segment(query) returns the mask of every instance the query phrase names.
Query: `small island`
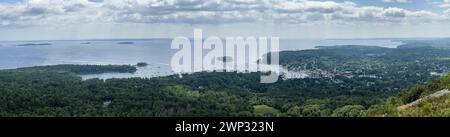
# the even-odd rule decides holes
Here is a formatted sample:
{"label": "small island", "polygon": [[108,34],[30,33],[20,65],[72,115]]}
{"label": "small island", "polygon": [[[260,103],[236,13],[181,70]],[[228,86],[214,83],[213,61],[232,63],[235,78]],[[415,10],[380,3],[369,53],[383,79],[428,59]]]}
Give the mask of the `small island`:
{"label": "small island", "polygon": [[25,44],[20,44],[15,46],[43,46],[52,45],[52,43],[27,43]]}
{"label": "small island", "polygon": [[119,42],[116,44],[123,45],[131,45],[135,43],[133,42]]}
{"label": "small island", "polygon": [[90,42],[83,42],[79,44],[83,45],[90,45],[92,43]]}
{"label": "small island", "polygon": [[222,57],[217,57],[217,60],[224,62],[232,62],[233,60],[233,58],[229,56],[226,56]]}
{"label": "small island", "polygon": [[149,65],[148,63],[144,62],[140,62],[135,65],[138,67],[145,67]]}

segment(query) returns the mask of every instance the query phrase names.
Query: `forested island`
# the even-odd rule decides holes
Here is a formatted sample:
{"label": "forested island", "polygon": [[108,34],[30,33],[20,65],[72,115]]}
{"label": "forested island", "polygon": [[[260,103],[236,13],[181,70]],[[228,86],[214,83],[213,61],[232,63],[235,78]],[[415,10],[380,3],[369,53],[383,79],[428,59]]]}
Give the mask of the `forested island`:
{"label": "forested island", "polygon": [[[439,42],[439,46],[432,42],[423,42],[411,41],[397,48],[386,48],[371,46],[348,45],[327,47],[321,47],[317,49],[297,51],[280,51],[280,64],[291,70],[307,73],[308,77],[296,79],[288,79],[280,76],[282,80],[272,84],[263,84],[259,83],[261,73],[215,72],[203,72],[188,74],[152,78],[100,79],[92,79],[84,80],[78,75],[114,72],[121,73],[132,73],[136,71],[136,65],[64,65],[33,67],[8,70],[0,70],[0,116],[93,116],[134,117],[141,116],[148,117],[191,116],[231,116],[252,117],[256,116],[299,117],[323,117],[327,116],[346,117],[369,116],[450,116],[447,96],[440,96],[438,100],[426,100],[415,106],[399,109],[403,106],[441,90],[446,89],[450,85],[449,76],[443,78],[450,70],[450,49],[445,47],[447,41]],[[439,102],[439,106],[433,106],[434,102]]]}
{"label": "forested island", "polygon": [[20,44],[15,46],[48,46],[53,44],[51,43],[27,43],[25,44]]}

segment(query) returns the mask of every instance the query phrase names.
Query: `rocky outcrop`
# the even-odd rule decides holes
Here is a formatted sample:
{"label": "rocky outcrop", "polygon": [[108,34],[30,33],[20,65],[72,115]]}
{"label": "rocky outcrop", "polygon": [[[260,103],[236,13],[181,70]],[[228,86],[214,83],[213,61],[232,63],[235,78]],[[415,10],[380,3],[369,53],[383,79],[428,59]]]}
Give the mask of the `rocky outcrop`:
{"label": "rocky outcrop", "polygon": [[401,106],[397,108],[399,111],[407,109],[418,105],[426,101],[431,99],[440,97],[446,95],[450,93],[449,89],[443,89],[443,90],[436,92],[430,95],[423,98],[417,100],[408,104]]}

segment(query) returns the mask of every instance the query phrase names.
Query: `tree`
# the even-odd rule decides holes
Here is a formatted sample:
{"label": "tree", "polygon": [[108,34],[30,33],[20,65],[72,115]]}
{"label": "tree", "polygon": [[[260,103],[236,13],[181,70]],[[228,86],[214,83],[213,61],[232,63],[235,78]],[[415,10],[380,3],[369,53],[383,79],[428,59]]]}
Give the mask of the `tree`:
{"label": "tree", "polygon": [[363,106],[359,105],[348,105],[337,109],[333,112],[332,116],[337,117],[357,117],[362,116],[365,110],[365,108]]}

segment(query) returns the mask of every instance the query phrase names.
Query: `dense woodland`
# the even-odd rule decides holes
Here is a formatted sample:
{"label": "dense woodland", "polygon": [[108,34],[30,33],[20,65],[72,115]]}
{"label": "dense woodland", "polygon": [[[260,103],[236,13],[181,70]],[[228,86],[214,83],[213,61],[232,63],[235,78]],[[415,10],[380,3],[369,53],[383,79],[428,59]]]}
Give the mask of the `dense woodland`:
{"label": "dense woodland", "polygon": [[[119,65],[102,66],[94,65],[64,65],[24,68],[9,70],[0,70],[0,116],[84,116],[113,117],[117,116],[132,117],[140,116],[151,117],[186,116],[240,116],[244,117],[255,116],[308,117],[334,116],[341,117],[370,116],[435,116],[434,111],[424,112],[420,107],[411,110],[411,114],[397,112],[396,107],[406,104],[446,87],[450,82],[448,77],[438,78],[450,71],[450,50],[442,47],[443,43],[438,47],[428,43],[418,45],[416,40],[394,49],[371,46],[347,46],[319,47],[313,50],[293,51],[285,51],[280,53],[280,60],[282,65],[291,70],[307,72],[310,77],[299,79],[285,79],[272,84],[263,84],[259,83],[261,73],[211,72],[203,72],[191,74],[183,74],[182,79],[178,75],[155,78],[144,78],[110,79],[106,80],[96,79],[83,80],[79,75],[111,72],[124,73],[132,73],[136,71],[135,66]],[[439,115],[450,116],[446,108],[445,113],[439,111]]]}

